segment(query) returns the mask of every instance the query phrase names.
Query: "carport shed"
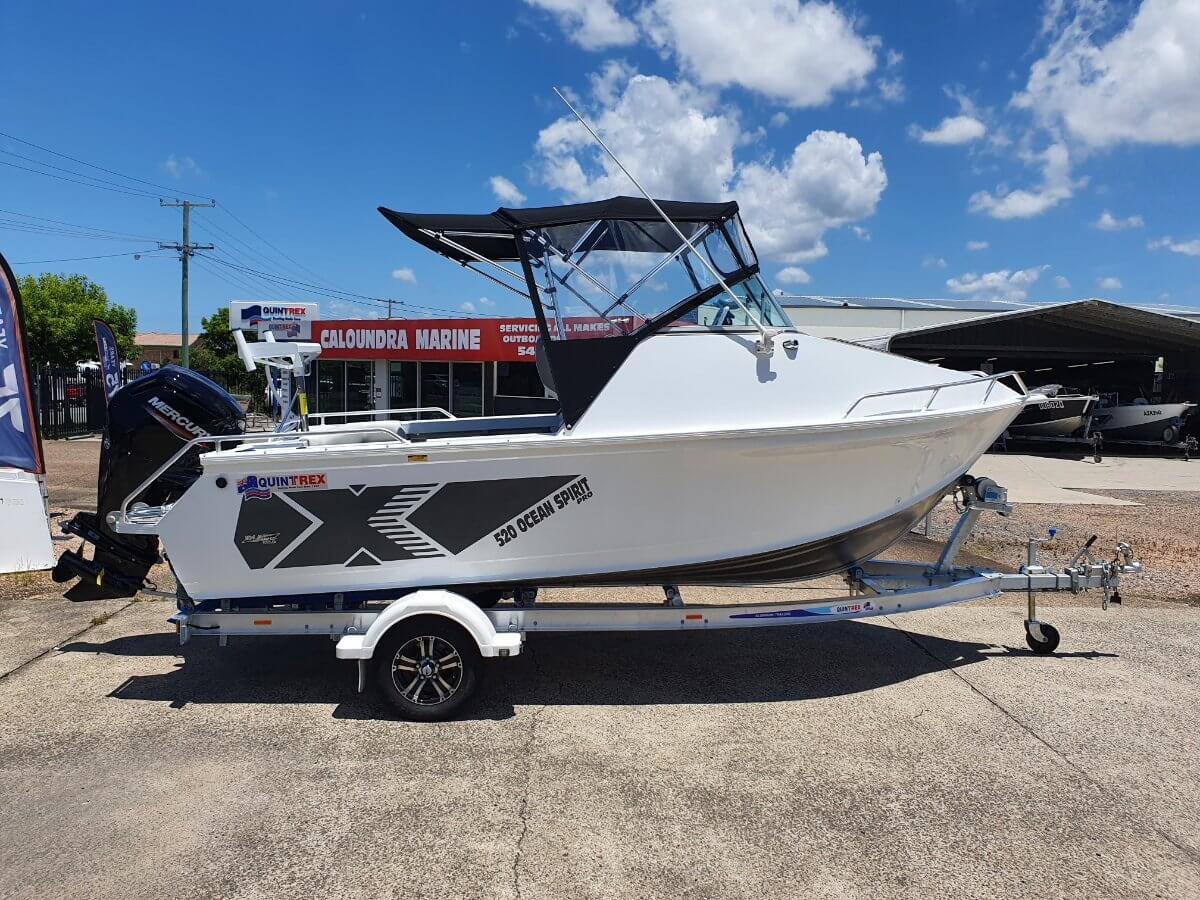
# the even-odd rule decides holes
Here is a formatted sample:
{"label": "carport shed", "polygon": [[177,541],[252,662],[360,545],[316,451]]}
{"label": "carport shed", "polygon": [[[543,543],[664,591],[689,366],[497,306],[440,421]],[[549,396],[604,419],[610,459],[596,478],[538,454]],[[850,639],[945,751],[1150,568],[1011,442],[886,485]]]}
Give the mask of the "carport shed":
{"label": "carport shed", "polygon": [[1003,312],[974,319],[901,331],[868,343],[881,349],[963,371],[982,370],[988,371],[1019,370],[1029,386],[1056,383],[1091,391],[1118,392],[1123,400],[1142,396],[1163,402],[1200,399],[1200,322],[1095,299],[1091,299]]}

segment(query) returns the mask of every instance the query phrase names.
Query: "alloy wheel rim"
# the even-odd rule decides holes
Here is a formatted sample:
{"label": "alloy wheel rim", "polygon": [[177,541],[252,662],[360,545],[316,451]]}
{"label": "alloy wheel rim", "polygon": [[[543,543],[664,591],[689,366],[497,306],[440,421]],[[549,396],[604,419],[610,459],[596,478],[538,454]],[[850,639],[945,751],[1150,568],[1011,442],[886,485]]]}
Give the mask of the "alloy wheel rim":
{"label": "alloy wheel rim", "polygon": [[392,660],[391,675],[395,688],[404,699],[416,705],[429,706],[445,703],[455,695],[461,686],[464,671],[461,656],[453,645],[441,637],[426,635],[409,639],[397,650]]}

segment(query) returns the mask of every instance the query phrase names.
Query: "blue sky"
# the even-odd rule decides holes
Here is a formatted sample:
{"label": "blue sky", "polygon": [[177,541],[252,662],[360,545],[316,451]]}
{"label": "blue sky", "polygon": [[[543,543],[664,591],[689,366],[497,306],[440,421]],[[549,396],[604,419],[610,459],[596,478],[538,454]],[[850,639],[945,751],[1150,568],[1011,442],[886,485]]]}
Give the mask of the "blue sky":
{"label": "blue sky", "polygon": [[[193,240],[215,243],[219,251],[192,268],[192,322],[233,298],[314,299],[326,318],[378,314],[379,304],[338,301],[330,290],[405,300],[407,313],[526,314],[524,303],[407,241],[374,211],[379,204],[410,211],[490,211],[506,199],[532,206],[631,191],[567,122],[550,86],[564,85],[654,192],[677,199],[739,199],[771,285],[799,293],[1051,300],[1100,295],[1124,301],[1200,305],[1200,10],[1194,0],[1020,4],[991,0],[865,3],[555,0],[446,4],[51,4],[9,0],[0,37],[0,132],[170,190],[118,178],[0,136],[0,249],[12,263],[125,253],[154,246],[95,238],[120,234],[179,241],[179,211],[159,208],[157,197],[183,191],[217,199],[218,209],[195,211]],[[14,266],[18,272],[83,272],[137,310],[144,330],[178,330],[179,264],[170,253]],[[14,166],[72,177],[46,163],[148,193],[136,196],[68,183]],[[269,272],[268,280],[229,268],[230,264]],[[321,287],[283,286],[279,276]]]}

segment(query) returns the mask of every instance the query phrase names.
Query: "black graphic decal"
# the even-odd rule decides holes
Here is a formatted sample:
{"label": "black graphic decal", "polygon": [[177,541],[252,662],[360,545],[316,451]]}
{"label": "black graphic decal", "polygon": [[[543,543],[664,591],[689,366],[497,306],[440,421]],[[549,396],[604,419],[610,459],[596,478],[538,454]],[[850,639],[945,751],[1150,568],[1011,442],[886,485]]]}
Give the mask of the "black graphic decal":
{"label": "black graphic decal", "polygon": [[389,510],[405,510],[431,490],[433,485],[414,485],[319,491],[289,492],[287,497],[321,522],[320,526],[279,564],[278,568],[349,564],[353,558],[355,565],[371,564],[362,555],[363,551],[382,563],[445,554],[393,518]]}
{"label": "black graphic decal", "polygon": [[277,495],[264,500],[252,499],[241,503],[234,538],[238,550],[251,569],[263,569],[274,559],[311,524],[307,518]]}
{"label": "black graphic decal", "polygon": [[457,554],[518,514],[523,512],[559,488],[579,476],[566,475],[470,482],[447,483],[408,517],[407,521],[452,553]]}

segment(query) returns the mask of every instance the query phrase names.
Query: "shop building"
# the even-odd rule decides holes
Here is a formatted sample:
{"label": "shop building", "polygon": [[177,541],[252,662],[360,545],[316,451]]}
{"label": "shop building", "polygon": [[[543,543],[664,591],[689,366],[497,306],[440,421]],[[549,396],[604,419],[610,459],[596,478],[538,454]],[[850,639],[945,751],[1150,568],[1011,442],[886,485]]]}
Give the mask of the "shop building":
{"label": "shop building", "polygon": [[311,339],[323,348],[308,381],[309,410],[322,414],[396,409],[439,408],[459,417],[553,412],[559,405],[540,379],[533,359],[539,329],[534,318],[469,319],[311,321]]}

